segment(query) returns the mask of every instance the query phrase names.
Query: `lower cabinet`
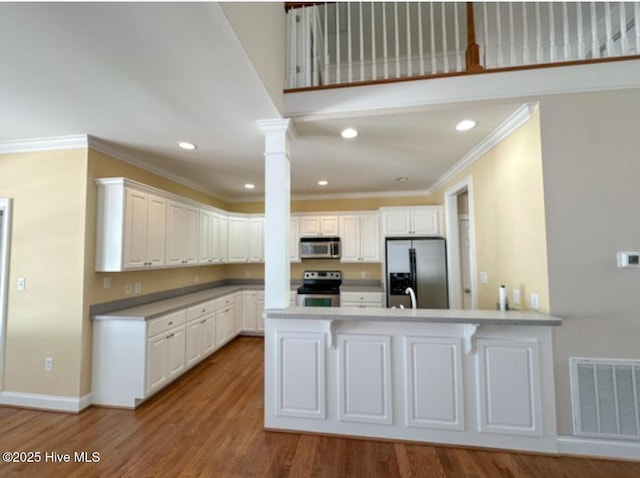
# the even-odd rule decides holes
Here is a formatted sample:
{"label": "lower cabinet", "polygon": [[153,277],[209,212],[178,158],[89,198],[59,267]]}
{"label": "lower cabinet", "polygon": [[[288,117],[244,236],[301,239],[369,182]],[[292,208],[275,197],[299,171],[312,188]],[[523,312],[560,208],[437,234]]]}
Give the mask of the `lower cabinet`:
{"label": "lower cabinet", "polygon": [[184,322],[180,325],[163,331],[153,336],[148,338],[147,343],[146,393],[150,394],[161,388],[176,377],[183,373],[185,369],[185,327]]}
{"label": "lower cabinet", "polygon": [[187,309],[186,340],[186,367],[192,367],[214,351],[216,343],[216,317],[214,307],[215,301],[210,301]]}
{"label": "lower cabinet", "polygon": [[234,338],[236,334],[235,325],[235,298],[231,295],[216,300],[216,349],[221,347]]}
{"label": "lower cabinet", "polygon": [[341,307],[349,307],[368,308],[372,307],[379,308],[383,307],[383,294],[380,292],[341,292],[340,297],[340,303]]}
{"label": "lower cabinet", "polygon": [[265,300],[264,295],[264,291],[243,291],[242,314],[242,328],[243,332],[256,333],[263,333],[264,329],[264,304]]}

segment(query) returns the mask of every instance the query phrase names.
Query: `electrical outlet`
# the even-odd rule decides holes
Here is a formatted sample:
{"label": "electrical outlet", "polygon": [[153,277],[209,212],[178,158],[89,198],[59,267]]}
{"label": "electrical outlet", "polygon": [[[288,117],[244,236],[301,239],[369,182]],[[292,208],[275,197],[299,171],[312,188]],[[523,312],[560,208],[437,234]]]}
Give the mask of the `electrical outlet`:
{"label": "electrical outlet", "polygon": [[24,291],[26,288],[26,278],[22,277],[19,277],[17,280],[17,290],[20,291]]}
{"label": "electrical outlet", "polygon": [[363,279],[366,279],[367,277],[367,272],[365,271],[361,271],[360,277]]}
{"label": "electrical outlet", "polygon": [[133,286],[131,283],[127,283],[126,285],[125,283],[125,294],[129,295],[133,293]]}
{"label": "electrical outlet", "polygon": [[488,282],[488,273],[484,271],[481,271],[479,275],[480,277],[480,282],[484,284],[487,284]]}
{"label": "electrical outlet", "polygon": [[141,293],[142,289],[141,283],[135,283],[134,286],[134,292],[137,294]]}
{"label": "electrical outlet", "polygon": [[46,357],[45,360],[45,371],[50,372],[52,372],[54,362],[53,357]]}
{"label": "electrical outlet", "polygon": [[513,289],[512,294],[512,303],[515,305],[519,305],[520,303],[520,290],[516,288],[517,289]]}
{"label": "electrical outlet", "polygon": [[109,277],[104,277],[103,280],[103,288],[106,289],[110,289],[111,287],[111,278]]}
{"label": "electrical outlet", "polygon": [[539,308],[539,298],[537,293],[532,292],[530,297],[530,301],[531,309],[534,310],[538,310]]}

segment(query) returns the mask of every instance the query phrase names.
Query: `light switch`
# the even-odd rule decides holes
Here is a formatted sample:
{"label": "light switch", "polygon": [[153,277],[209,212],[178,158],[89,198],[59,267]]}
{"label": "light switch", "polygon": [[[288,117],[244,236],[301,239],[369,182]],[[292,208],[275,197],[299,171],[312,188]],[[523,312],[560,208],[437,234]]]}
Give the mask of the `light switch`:
{"label": "light switch", "polygon": [[481,271],[479,275],[480,277],[480,282],[484,284],[487,284],[488,282],[488,276],[487,272],[483,271]]}
{"label": "light switch", "polygon": [[20,291],[24,291],[26,287],[26,278],[22,277],[19,277],[17,280],[17,290]]}
{"label": "light switch", "polygon": [[520,290],[516,288],[512,290],[512,303],[515,305],[519,305],[520,303]]}

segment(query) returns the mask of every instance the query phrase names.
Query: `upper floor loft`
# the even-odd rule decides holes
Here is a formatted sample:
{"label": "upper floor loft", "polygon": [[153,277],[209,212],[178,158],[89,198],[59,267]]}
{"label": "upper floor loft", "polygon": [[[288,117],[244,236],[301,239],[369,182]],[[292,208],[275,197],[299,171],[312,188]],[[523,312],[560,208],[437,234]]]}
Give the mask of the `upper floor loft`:
{"label": "upper floor loft", "polygon": [[287,12],[286,93],[341,87],[476,74],[501,72],[633,59],[640,59],[640,2],[334,2],[326,3],[286,3]]}

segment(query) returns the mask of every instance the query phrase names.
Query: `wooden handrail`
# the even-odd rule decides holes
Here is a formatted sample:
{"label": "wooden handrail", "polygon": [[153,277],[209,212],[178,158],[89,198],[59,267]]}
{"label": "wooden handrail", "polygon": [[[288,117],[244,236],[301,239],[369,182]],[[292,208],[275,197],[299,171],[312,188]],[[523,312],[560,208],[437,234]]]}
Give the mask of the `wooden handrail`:
{"label": "wooden handrail", "polygon": [[325,5],[329,3],[337,3],[335,2],[284,2],[284,6],[285,12],[288,12],[289,10],[312,6]]}
{"label": "wooden handrail", "polygon": [[467,47],[465,56],[466,58],[466,71],[471,72],[482,71],[483,67],[480,63],[479,45],[477,44],[475,34],[474,7],[473,2],[466,2],[467,24]]}

